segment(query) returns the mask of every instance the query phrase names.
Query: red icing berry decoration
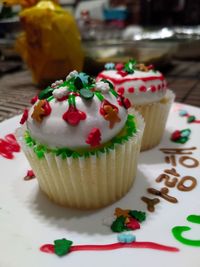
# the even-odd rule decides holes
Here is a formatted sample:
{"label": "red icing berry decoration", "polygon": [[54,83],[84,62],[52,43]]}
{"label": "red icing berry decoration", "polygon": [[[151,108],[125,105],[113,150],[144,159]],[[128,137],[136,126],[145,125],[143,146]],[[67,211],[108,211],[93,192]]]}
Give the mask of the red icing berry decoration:
{"label": "red icing berry decoration", "polygon": [[31,100],[30,102],[32,105],[36,103],[38,99],[38,96],[34,96]]}
{"label": "red icing berry decoration", "polygon": [[63,114],[63,118],[65,121],[73,126],[75,126],[79,124],[80,120],[85,120],[86,118],[86,114],[84,112],[80,111],[75,107],[72,105],[70,105],[68,110]]}
{"label": "red icing berry decoration", "polygon": [[124,66],[125,65],[121,63],[117,63],[119,64],[116,64],[115,68],[118,72],[119,71],[123,70]]}
{"label": "red icing berry decoration", "polygon": [[129,89],[128,87],[128,92],[130,93],[134,93],[134,87],[130,87]]}
{"label": "red icing berry decoration", "polygon": [[142,86],[138,89],[142,92],[146,92],[146,90],[147,90],[145,86]]}
{"label": "red icing berry decoration", "polygon": [[101,133],[99,129],[97,128],[93,128],[89,134],[86,140],[86,143],[91,145],[91,147],[95,147],[100,145],[101,137]]}
{"label": "red icing berry decoration", "polygon": [[177,141],[180,137],[181,139],[181,132],[178,130],[177,130],[173,132],[171,136],[171,140],[173,141]]}
{"label": "red icing berry decoration", "polygon": [[156,91],[156,87],[155,86],[151,86],[151,91],[154,92]]}
{"label": "red icing berry decoration", "polygon": [[124,87],[120,87],[121,88],[118,88],[117,92],[119,93],[117,94],[123,95],[125,90],[124,91]]}
{"label": "red icing berry decoration", "polygon": [[27,121],[28,117],[28,109],[25,109],[21,118],[20,123],[21,124],[23,124]]}
{"label": "red icing berry decoration", "polygon": [[130,229],[133,230],[140,229],[140,225],[138,221],[137,220],[133,218],[129,218],[129,222],[125,225]]}

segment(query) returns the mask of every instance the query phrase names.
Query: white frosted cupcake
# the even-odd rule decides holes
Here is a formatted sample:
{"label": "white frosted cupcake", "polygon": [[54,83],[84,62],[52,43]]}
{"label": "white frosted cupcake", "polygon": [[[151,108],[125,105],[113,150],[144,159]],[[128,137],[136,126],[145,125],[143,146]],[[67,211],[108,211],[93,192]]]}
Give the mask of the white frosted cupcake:
{"label": "white frosted cupcake", "polygon": [[128,100],[118,95],[112,88],[108,81],[94,83],[96,82],[86,74],[74,71],[67,76],[66,81],[58,81],[53,84],[41,92],[38,98],[30,110],[25,112],[20,123],[25,124],[18,129],[16,135],[23,149],[38,180],[40,188],[47,194],[50,199],[59,204],[64,206],[85,209],[98,208],[110,204],[123,196],[129,190],[133,183],[137,168],[137,160],[140,148],[144,125],[142,117],[136,112],[133,116],[128,114],[127,110],[130,105]]}
{"label": "white frosted cupcake", "polygon": [[120,64],[107,63],[105,66],[105,70],[100,73],[97,77],[97,81],[104,79],[106,79],[112,82],[115,88],[116,92],[121,95],[128,98],[131,102],[135,109],[139,111],[143,115],[145,122],[145,128],[141,148],[141,150],[147,150],[159,144],[162,138],[164,131],[170,108],[174,100],[174,95],[172,91],[168,89],[166,81],[163,75],[159,71],[155,71],[152,65],[146,66],[143,64],[138,64],[135,60],[131,60],[125,64],[118,63]]}

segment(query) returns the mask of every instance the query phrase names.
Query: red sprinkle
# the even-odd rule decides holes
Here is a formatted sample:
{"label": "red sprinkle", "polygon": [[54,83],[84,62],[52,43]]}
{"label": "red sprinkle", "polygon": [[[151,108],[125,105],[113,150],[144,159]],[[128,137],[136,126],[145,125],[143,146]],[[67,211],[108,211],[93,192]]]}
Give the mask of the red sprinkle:
{"label": "red sprinkle", "polygon": [[16,152],[20,152],[20,147],[16,140],[15,136],[13,134],[9,134],[5,136],[5,141],[4,139],[0,139],[0,155],[8,159],[12,159],[14,158],[13,153]]}
{"label": "red sprinkle", "polygon": [[99,129],[97,128],[93,128],[89,134],[86,140],[86,143],[91,145],[91,147],[95,147],[100,145],[101,137],[101,133]]}
{"label": "red sprinkle", "polygon": [[130,87],[129,89],[128,87],[128,92],[130,93],[134,93],[134,87]]}
{"label": "red sprinkle", "polygon": [[173,132],[171,136],[171,140],[175,141],[180,139],[178,138],[181,138],[181,132],[178,130],[177,130]]}
{"label": "red sprinkle", "polygon": [[21,118],[20,123],[21,124],[23,124],[27,121],[28,117],[28,109],[25,109]]}
{"label": "red sprinkle", "polygon": [[118,71],[117,70],[117,74],[122,75],[120,76],[124,77],[128,75],[128,73],[122,70]]}
{"label": "red sprinkle", "polygon": [[140,229],[140,224],[139,223],[136,219],[132,218],[130,218],[130,222],[126,224],[127,227],[132,230]]}
{"label": "red sprinkle", "polygon": [[123,95],[125,90],[124,87],[119,87],[121,88],[118,88],[117,92],[119,93],[117,94]]}
{"label": "red sprinkle", "polygon": [[32,180],[34,177],[35,179],[35,175],[33,171],[34,170],[28,170],[26,176],[24,178],[25,181]]}
{"label": "red sprinkle", "polygon": [[38,96],[37,95],[33,97],[30,102],[32,105],[36,103],[38,99]]}
{"label": "red sprinkle", "polygon": [[121,63],[117,63],[119,64],[116,64],[115,68],[118,72],[119,71],[123,70],[124,66],[125,65]]}
{"label": "red sprinkle", "polygon": [[146,92],[146,90],[147,90],[145,86],[142,86],[138,89],[142,92]]}

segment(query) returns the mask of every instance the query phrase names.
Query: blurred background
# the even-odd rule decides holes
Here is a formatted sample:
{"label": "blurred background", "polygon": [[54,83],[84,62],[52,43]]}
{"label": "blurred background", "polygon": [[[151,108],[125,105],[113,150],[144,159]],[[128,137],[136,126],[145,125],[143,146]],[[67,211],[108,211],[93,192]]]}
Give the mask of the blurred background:
{"label": "blurred background", "polygon": [[[89,0],[85,1],[77,0],[65,0],[53,1],[60,9],[42,4],[37,0],[8,0],[0,3],[0,110],[0,121],[17,113],[21,113],[30,98],[50,82],[56,79],[64,78],[63,73],[77,68],[95,76],[103,67],[106,62],[125,62],[131,58],[135,59],[140,62],[153,64],[167,76],[169,86],[177,93],[177,101],[200,106],[200,0],[186,0]],[[51,2],[43,0],[42,2]]]}

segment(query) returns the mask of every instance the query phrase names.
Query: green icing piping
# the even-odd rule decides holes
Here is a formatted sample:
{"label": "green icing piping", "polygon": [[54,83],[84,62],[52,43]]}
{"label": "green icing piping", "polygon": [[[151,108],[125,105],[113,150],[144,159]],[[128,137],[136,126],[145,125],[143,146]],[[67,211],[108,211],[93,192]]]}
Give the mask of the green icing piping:
{"label": "green icing piping", "polygon": [[83,157],[87,158],[88,157],[92,155],[94,155],[98,156],[102,153],[108,153],[109,151],[114,149],[116,144],[122,144],[127,141],[137,132],[136,127],[135,120],[134,116],[129,114],[126,122],[124,130],[105,145],[103,147],[99,148],[89,151],[73,151],[67,148],[58,148],[52,149],[47,146],[39,144],[31,137],[28,131],[25,132],[24,139],[27,146],[31,147],[38,157],[39,159],[44,157],[45,152],[46,153],[52,153],[56,155],[56,156],[60,156],[62,159],[66,159],[68,157],[76,158]]}

